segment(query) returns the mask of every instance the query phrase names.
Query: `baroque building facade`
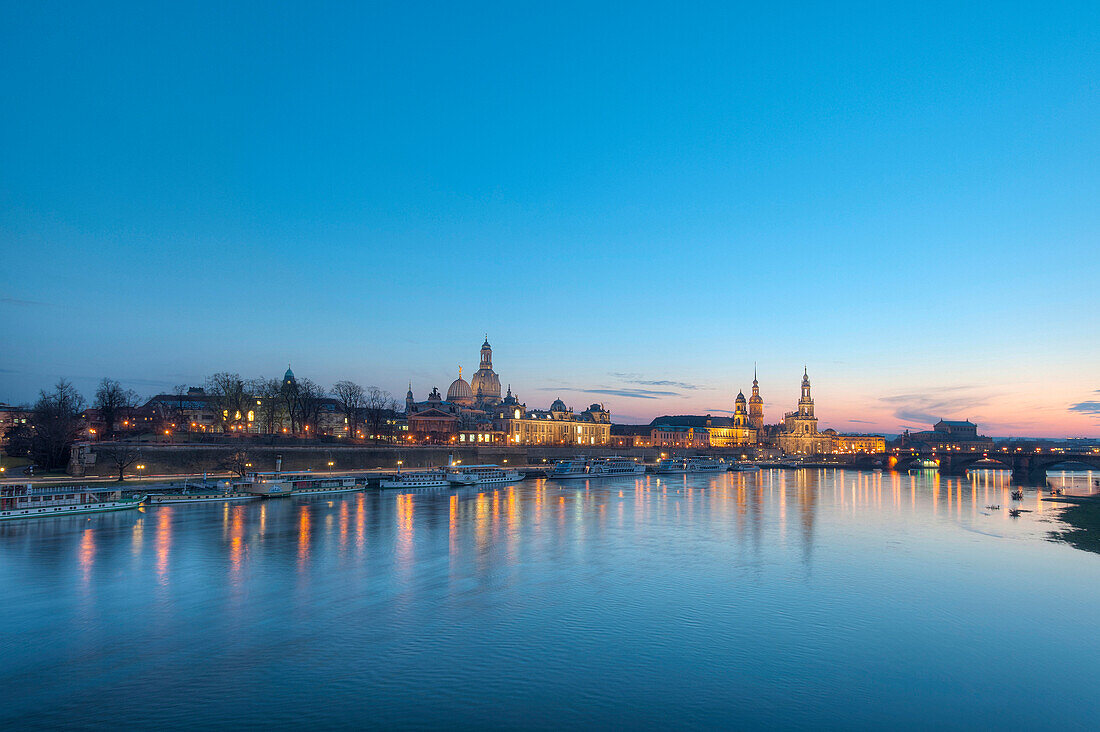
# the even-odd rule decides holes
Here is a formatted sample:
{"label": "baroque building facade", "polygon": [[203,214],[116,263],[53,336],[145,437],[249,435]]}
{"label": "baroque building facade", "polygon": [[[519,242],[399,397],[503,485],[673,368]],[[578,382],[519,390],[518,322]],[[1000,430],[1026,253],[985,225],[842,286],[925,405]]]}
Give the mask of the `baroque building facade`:
{"label": "baroque building facade", "polygon": [[457,378],[451,383],[444,399],[435,388],[427,401],[419,402],[414,399],[411,384],[406,397],[406,413],[410,437],[435,442],[546,445],[605,446],[610,444],[611,415],[602,404],[591,404],[584,412],[576,413],[559,399],[554,400],[549,409],[530,409],[513,394],[509,385],[506,395],[502,396],[500,377],[493,369],[491,345],[486,337],[480,351],[480,367],[469,382],[463,379],[461,366]]}
{"label": "baroque building facade", "polygon": [[782,428],[777,438],[777,445],[784,453],[808,455],[832,453],[836,451],[837,443],[835,431],[829,430],[821,433],[818,429],[818,421],[815,414],[810,381],[808,373],[805,369],[801,385],[801,396],[796,410],[785,414]]}

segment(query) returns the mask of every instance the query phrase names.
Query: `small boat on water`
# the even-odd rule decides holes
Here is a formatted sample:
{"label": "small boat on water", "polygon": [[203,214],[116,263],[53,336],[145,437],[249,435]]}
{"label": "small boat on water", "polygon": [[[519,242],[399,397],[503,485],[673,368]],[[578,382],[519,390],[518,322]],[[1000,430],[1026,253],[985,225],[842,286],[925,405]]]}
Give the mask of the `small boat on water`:
{"label": "small boat on water", "polygon": [[516,470],[486,463],[485,465],[453,466],[447,469],[446,473],[448,482],[457,485],[485,485],[518,482],[523,476]]}
{"label": "small boat on water", "polygon": [[385,489],[418,490],[424,490],[449,487],[451,484],[445,471],[441,469],[401,472],[385,476],[380,480],[380,488]]}
{"label": "small boat on water", "polygon": [[50,485],[37,487],[31,484],[0,485],[0,520],[4,520],[115,511],[140,507],[145,499],[145,495],[136,495],[126,498],[122,497],[122,489],[117,487],[69,486]]}
{"label": "small boat on water", "polygon": [[242,479],[233,484],[235,491],[265,498],[282,497],[293,495],[342,493],[362,490],[365,486],[362,481],[350,476],[319,476],[306,471],[298,473],[278,472],[267,472],[249,473]]}
{"label": "small boat on water", "polygon": [[728,470],[731,472],[760,472],[760,467],[752,463],[742,462],[735,462],[729,466]]}
{"label": "small boat on water", "polygon": [[645,473],[645,466],[630,458],[613,457],[589,458],[579,457],[557,461],[549,477],[553,479],[588,479],[641,474]]}

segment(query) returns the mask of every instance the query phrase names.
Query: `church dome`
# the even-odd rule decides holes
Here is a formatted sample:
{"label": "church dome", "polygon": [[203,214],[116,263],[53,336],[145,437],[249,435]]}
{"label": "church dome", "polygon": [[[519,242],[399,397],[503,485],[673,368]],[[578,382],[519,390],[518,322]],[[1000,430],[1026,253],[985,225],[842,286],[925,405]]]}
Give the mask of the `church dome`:
{"label": "church dome", "polygon": [[568,411],[566,406],[560,398],[555,400],[550,407],[550,411],[557,411],[564,412]]}
{"label": "church dome", "polygon": [[739,392],[735,400],[737,403],[741,403],[744,404],[746,400],[744,395],[743,392]]}
{"label": "church dome", "polygon": [[473,392],[469,383],[462,378],[460,369],[458,378],[451,383],[447,392],[447,401],[459,403],[469,403],[473,401]]}

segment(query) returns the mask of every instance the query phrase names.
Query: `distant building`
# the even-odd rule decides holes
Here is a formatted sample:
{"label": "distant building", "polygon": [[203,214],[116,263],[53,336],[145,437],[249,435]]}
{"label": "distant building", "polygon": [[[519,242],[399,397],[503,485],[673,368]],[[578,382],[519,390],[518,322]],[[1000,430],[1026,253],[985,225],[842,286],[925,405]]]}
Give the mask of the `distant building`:
{"label": "distant building", "polygon": [[704,449],[711,447],[710,434],[707,428],[699,428],[683,425],[660,425],[652,428],[652,446],[662,448]]}
{"label": "distant building", "polygon": [[406,397],[406,412],[409,436],[413,439],[460,444],[497,443],[536,445],[606,446],[610,444],[611,421],[610,414],[602,404],[592,404],[584,412],[576,413],[558,398],[546,410],[530,409],[514,395],[509,387],[506,395],[502,397],[499,377],[493,369],[491,346],[486,338],[481,348],[480,367],[470,382],[463,379],[461,367],[458,376],[449,386],[444,400],[435,388],[426,402],[415,402],[411,387]]}
{"label": "distant building", "polygon": [[433,388],[425,402],[414,402],[411,387],[406,396],[406,417],[410,435],[419,439],[427,438],[437,442],[449,442],[453,436],[458,434],[461,418],[462,405],[450,399],[443,400],[438,388]]}
{"label": "distant building", "polygon": [[826,454],[836,452],[837,446],[837,434],[831,430],[824,432],[818,431],[818,421],[815,415],[810,382],[808,374],[805,370],[801,386],[801,395],[797,410],[785,414],[782,428],[777,437],[778,446],[784,453],[805,455]]}
{"label": "distant building", "polygon": [[752,384],[752,394],[748,401],[748,415],[750,424],[757,432],[757,440],[761,439],[764,426],[764,403],[760,393],[755,366],[754,367],[754,378]]}
{"label": "distant building", "polygon": [[921,450],[948,449],[973,452],[986,451],[993,448],[993,438],[977,434],[977,425],[968,420],[956,421],[942,419],[929,430],[914,432],[905,431],[900,437],[897,444],[901,447],[911,448]]}
{"label": "distant building", "polygon": [[611,415],[602,404],[594,403],[577,415],[560,399],[556,399],[547,410],[529,410],[512,394],[510,386],[506,396],[497,409],[495,423],[509,444],[546,445],[603,446],[611,445]]}
{"label": "distant building", "polygon": [[[189,387],[186,391],[172,394],[158,394],[133,412],[140,424],[156,430],[169,428],[174,432],[226,432],[230,434],[291,434],[291,424],[285,408],[277,410],[277,419],[264,420],[264,409],[272,407],[272,401],[265,404],[262,398],[249,394],[244,396],[239,408],[227,409],[219,405],[218,397],[201,387]],[[347,437],[353,427],[342,412],[338,401],[327,396],[316,400],[316,416],[310,419],[312,429],[303,431],[304,436],[326,436]],[[283,395],[274,399],[280,404],[297,385],[293,372],[288,368],[281,383]],[[127,425],[123,424],[117,428],[125,429]],[[94,416],[94,410],[89,410],[89,414]]]}
{"label": "distant building", "polygon": [[651,425],[635,425],[613,424],[610,428],[610,446],[625,448],[640,447],[653,447],[652,429]]}
{"label": "distant building", "polygon": [[853,453],[880,454],[885,452],[886,442],[885,437],[881,435],[865,434],[839,434],[835,436],[837,441],[836,451],[842,453]]}
{"label": "distant building", "polygon": [[9,437],[8,432],[27,427],[30,423],[32,412],[29,408],[9,405],[0,403],[0,447],[7,445]]}
{"label": "distant building", "polygon": [[[701,447],[703,440],[699,435],[705,433],[705,447],[730,448],[752,445],[757,442],[757,431],[749,425],[747,415],[744,410],[744,397],[740,394],[740,402],[736,403],[734,417],[714,417],[710,415],[666,415],[655,418],[650,424],[651,434],[651,446],[656,447]],[[692,430],[694,436],[690,445],[680,445],[684,440],[684,430]]]}

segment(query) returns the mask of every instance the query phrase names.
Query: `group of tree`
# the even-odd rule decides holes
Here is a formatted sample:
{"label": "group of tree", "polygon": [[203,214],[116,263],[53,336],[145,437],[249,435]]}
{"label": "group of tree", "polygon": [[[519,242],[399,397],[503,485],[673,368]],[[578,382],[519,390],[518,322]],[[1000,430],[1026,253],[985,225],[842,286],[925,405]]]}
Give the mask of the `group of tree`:
{"label": "group of tree", "polygon": [[42,390],[31,411],[31,417],[28,423],[13,430],[7,435],[7,453],[13,456],[30,457],[39,469],[56,470],[66,467],[69,457],[69,448],[78,437],[84,426],[82,416],[85,400],[70,382],[61,378],[51,391]]}
{"label": "group of tree", "polygon": [[[321,414],[328,399],[335,400],[338,411],[346,418],[351,437],[355,437],[361,426],[366,428],[365,434],[379,434],[387,418],[391,417],[399,407],[392,394],[375,386],[364,387],[352,381],[342,380],[328,390],[307,378],[285,381],[263,378],[247,380],[236,373],[220,372],[206,379],[205,390],[218,427],[227,432],[250,421],[258,424],[260,433],[274,434],[284,429],[291,434],[318,434]],[[182,396],[183,387],[177,387]]]}
{"label": "group of tree", "polygon": [[[386,423],[400,407],[390,393],[375,386],[364,387],[347,379],[337,382],[329,391],[307,378],[283,382],[277,379],[244,379],[237,373],[219,372],[206,379],[204,395],[218,427],[227,433],[252,421],[261,433],[274,434],[284,431],[297,435],[311,435],[319,433],[319,419],[323,409],[332,402],[346,420],[351,438],[382,434]],[[15,427],[8,433],[6,450],[9,455],[30,457],[40,469],[53,470],[66,468],[71,446],[88,426],[84,416],[86,401],[69,381],[61,378],[50,391],[41,390],[27,424]],[[98,414],[99,440],[109,440],[132,434],[133,418],[139,404],[138,394],[115,380],[104,378],[98,383],[92,405]],[[171,400],[160,402],[168,410],[161,418],[185,430],[192,399],[189,388],[181,385],[174,387]],[[139,459],[139,452],[127,447],[103,456],[120,473]]]}

